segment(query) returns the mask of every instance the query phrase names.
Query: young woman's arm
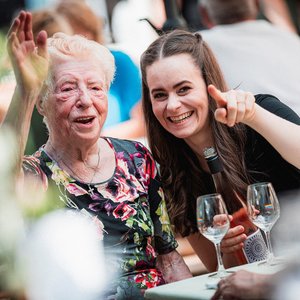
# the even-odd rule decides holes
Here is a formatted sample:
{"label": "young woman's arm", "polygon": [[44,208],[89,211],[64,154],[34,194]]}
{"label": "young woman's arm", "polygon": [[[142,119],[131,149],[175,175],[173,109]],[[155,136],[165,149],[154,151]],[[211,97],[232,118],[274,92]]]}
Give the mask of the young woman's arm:
{"label": "young woman's arm", "polygon": [[286,161],[298,168],[300,168],[300,125],[293,123],[274,114],[256,104],[254,96],[250,93],[246,93],[242,91],[233,91],[233,90],[223,93],[221,92],[212,85],[208,86],[208,92],[212,98],[216,101],[218,107],[215,112],[215,116],[216,120],[231,127],[240,122],[246,124],[264,137],[280,154]]}
{"label": "young woman's arm", "polygon": [[255,112],[252,117],[246,124],[260,134],[280,153],[283,158],[291,164],[300,169],[300,126],[275,115],[256,104],[255,105]]}

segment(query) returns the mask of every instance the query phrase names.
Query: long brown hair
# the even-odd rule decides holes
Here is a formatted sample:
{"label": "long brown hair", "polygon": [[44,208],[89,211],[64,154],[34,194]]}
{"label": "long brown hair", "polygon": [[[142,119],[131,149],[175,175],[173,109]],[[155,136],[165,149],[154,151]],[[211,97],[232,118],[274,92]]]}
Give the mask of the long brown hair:
{"label": "long brown hair", "polygon": [[[197,231],[195,211],[196,197],[202,194],[209,193],[207,185],[204,181],[204,172],[195,154],[183,139],[177,138],[164,129],[158,121],[153,113],[147,81],[147,67],[162,58],[184,53],[191,56],[195,64],[200,69],[206,85],[212,84],[222,91],[226,91],[227,87],[219,66],[211,50],[198,33],[194,34],[181,30],[175,30],[160,37],[150,45],[141,58],[141,64],[143,96],[143,107],[149,144],[155,160],[159,163],[162,181],[166,196],[167,206],[171,220],[177,231],[184,236]],[[236,193],[245,197],[247,185],[249,181],[244,162],[243,154],[245,139],[245,128],[243,124],[229,127],[216,121],[214,117],[216,107],[215,100],[209,98],[209,117],[216,149],[224,165],[224,175],[230,186]],[[226,203],[230,212],[236,209],[237,203]]]}

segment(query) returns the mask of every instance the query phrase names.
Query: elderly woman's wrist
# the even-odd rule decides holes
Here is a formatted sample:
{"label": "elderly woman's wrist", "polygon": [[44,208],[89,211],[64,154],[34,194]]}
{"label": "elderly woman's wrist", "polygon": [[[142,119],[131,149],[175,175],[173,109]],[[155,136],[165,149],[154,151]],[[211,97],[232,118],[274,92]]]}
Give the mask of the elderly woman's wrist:
{"label": "elderly woman's wrist", "polygon": [[23,99],[32,100],[32,101],[37,99],[41,91],[41,87],[37,86],[29,88],[21,85],[16,85],[15,92],[16,93],[22,97]]}
{"label": "elderly woman's wrist", "polygon": [[257,282],[257,290],[258,292],[257,299],[271,299],[273,295],[276,284],[275,285],[276,280],[274,280],[274,275],[261,275],[261,277]]}

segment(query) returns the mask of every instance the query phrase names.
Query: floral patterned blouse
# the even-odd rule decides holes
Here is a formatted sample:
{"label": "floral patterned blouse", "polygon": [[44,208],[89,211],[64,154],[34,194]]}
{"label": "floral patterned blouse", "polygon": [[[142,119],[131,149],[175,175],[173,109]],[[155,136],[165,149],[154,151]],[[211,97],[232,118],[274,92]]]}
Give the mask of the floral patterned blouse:
{"label": "floral patterned blouse", "polygon": [[141,143],[111,138],[104,138],[115,152],[116,166],[114,174],[109,180],[95,184],[87,184],[79,181],[60,168],[56,162],[48,155],[42,147],[33,155],[24,157],[23,167],[25,171],[42,177],[45,187],[49,186],[48,181],[54,181],[59,190],[59,197],[68,207],[78,209],[96,223],[99,229],[99,235],[104,245],[108,271],[113,270],[111,277],[113,282],[106,293],[105,299],[143,299],[144,290],[165,283],[161,273],[155,266],[157,254],[167,254],[178,246],[172,233],[164,199],[164,194],[162,189],[154,160],[148,150]]}

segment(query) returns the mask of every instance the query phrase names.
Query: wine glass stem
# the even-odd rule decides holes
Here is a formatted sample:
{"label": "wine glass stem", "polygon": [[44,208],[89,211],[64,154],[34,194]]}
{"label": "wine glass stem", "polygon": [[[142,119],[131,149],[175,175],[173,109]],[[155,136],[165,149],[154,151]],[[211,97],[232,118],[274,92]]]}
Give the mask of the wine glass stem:
{"label": "wine glass stem", "polygon": [[272,261],[274,257],[271,243],[270,234],[270,230],[266,230],[268,231],[265,231],[266,237],[267,245],[269,252],[268,256],[267,261],[271,262]]}
{"label": "wine glass stem", "polygon": [[217,257],[218,267],[217,271],[218,275],[222,275],[222,273],[225,273],[225,269],[223,263],[221,254],[221,250],[220,243],[216,243],[215,245]]}

